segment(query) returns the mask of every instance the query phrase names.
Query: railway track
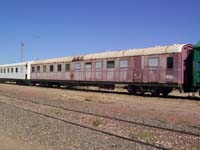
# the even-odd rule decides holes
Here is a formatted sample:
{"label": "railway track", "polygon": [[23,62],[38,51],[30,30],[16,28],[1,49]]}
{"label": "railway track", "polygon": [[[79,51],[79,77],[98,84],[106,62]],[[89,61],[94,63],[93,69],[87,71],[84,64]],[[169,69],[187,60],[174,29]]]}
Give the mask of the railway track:
{"label": "railway track", "polygon": [[200,137],[200,134],[199,133],[195,133],[187,131],[174,129],[170,128],[167,128],[159,126],[152,125],[144,123],[133,121],[128,120],[115,117],[111,117],[106,115],[98,114],[93,113],[79,110],[74,109],[70,108],[63,107],[59,106],[57,106],[50,104],[43,103],[35,101],[32,100],[19,97],[7,95],[8,94],[2,94],[0,91],[0,95],[11,98],[18,99],[19,99],[26,102],[30,102],[34,104],[42,105],[50,107],[52,107],[60,109],[67,111],[78,113],[89,115],[93,116],[98,117],[104,118],[116,121],[123,122],[125,123],[138,125],[151,128],[167,131],[172,132],[188,135],[193,136]]}
{"label": "railway track", "polygon": [[[126,95],[139,96],[146,97],[158,97],[162,99],[174,99],[178,100],[180,99],[181,101],[186,100],[196,101],[200,101],[200,97],[196,95],[198,95],[198,93],[192,93],[192,96],[180,96],[170,95],[163,97],[165,96],[153,96],[150,94],[142,94],[144,95],[137,94],[133,95],[128,93],[128,92],[115,91],[101,90],[90,89],[78,88],[74,87],[76,88],[70,87],[60,87],[57,89],[65,89],[75,91],[82,91],[91,92],[98,93],[96,92],[101,93],[115,94]],[[56,87],[47,87],[50,88],[58,88]],[[45,88],[47,88],[46,86]]]}
{"label": "railway track", "polygon": [[[101,93],[116,94],[124,95],[131,95],[128,93],[128,92],[112,91],[104,90],[88,89],[72,87],[64,87],[66,86],[60,87],[47,87],[37,86],[35,87],[46,88],[57,89],[61,89],[75,91],[84,91],[88,92]],[[200,97],[196,95],[198,95],[198,93],[192,93],[193,95],[191,96],[180,96],[170,95],[163,97],[165,96],[155,96],[160,98],[163,99],[174,99],[183,101],[186,100],[196,101],[200,101]],[[137,95],[132,95],[130,96],[140,96],[149,98],[150,97],[156,97],[149,94],[143,94],[145,95],[135,94]],[[9,84],[16,85],[15,83],[2,83],[5,84]],[[196,96],[193,96],[194,94]],[[22,84],[21,86],[23,86]],[[26,87],[25,85],[24,87]]]}
{"label": "railway track", "polygon": [[[122,140],[126,140],[127,141],[136,143],[144,145],[150,148],[164,150],[170,150],[169,148],[165,148],[165,147],[153,144],[146,142],[145,142],[131,138],[123,136],[109,132],[101,130],[88,126],[87,126],[77,123],[70,121],[57,117],[47,114],[36,111],[22,107],[18,106],[14,104],[12,104],[5,102],[0,101],[0,104],[2,104],[13,107],[17,109],[21,109],[21,110],[37,114],[41,116],[42,116],[52,119],[63,122],[69,124],[83,128],[87,129],[100,133],[110,136],[118,138]],[[44,104],[34,103],[35,104],[39,105],[43,105]],[[51,107],[53,106],[49,106],[47,107]],[[53,107],[56,108],[58,107]]]}
{"label": "railway track", "polygon": [[[60,109],[64,111],[67,111],[80,114],[89,115],[95,117],[99,117],[105,119],[107,119],[119,122],[126,123],[133,125],[137,125],[155,129],[159,130],[163,130],[168,132],[172,132],[176,133],[181,134],[198,137],[199,139],[200,135],[195,133],[184,131],[177,130],[173,129],[165,128],[157,126],[153,126],[148,124],[140,123],[132,121],[122,119],[98,114],[87,112],[82,111],[64,107],[61,107],[50,104],[43,103],[39,102],[24,98],[20,98],[20,97],[3,94],[0,91],[0,95],[9,98],[14,99],[18,101],[22,101],[27,103],[32,104],[39,106],[46,106],[55,109]],[[130,141],[148,146],[158,149],[163,149],[163,150],[168,149],[170,148],[162,147],[162,146],[146,142],[135,139],[125,136],[123,136],[105,131],[85,125],[84,125],[71,121],[61,118],[57,117],[44,113],[43,113],[29,109],[27,109],[21,106],[18,106],[12,103],[9,103],[0,101],[1,104],[5,104],[13,107],[27,111],[41,115],[49,118],[61,121],[77,126],[95,131],[104,134],[122,139],[128,141]]]}

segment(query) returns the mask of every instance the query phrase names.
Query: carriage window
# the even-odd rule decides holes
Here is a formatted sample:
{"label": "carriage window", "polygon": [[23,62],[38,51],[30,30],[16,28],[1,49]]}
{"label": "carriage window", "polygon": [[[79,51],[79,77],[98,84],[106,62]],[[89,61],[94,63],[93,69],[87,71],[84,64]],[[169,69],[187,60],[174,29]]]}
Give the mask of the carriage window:
{"label": "carriage window", "polygon": [[58,72],[61,72],[62,70],[62,65],[60,64],[58,64],[57,69]]}
{"label": "carriage window", "polygon": [[120,68],[127,68],[128,66],[128,60],[120,60]]}
{"label": "carriage window", "polygon": [[86,70],[91,70],[92,67],[92,63],[90,62],[86,63],[85,64]]}
{"label": "carriage window", "polygon": [[2,74],[2,70],[1,68],[1,72]]}
{"label": "carriage window", "polygon": [[173,68],[173,57],[167,57],[167,67],[168,69]]}
{"label": "carriage window", "polygon": [[113,61],[107,61],[107,69],[110,69],[115,67],[115,62]]}
{"label": "carriage window", "polygon": [[9,67],[7,70],[8,74],[10,71]]}
{"label": "carriage window", "polygon": [[47,66],[45,64],[43,67],[43,72],[47,72]]}
{"label": "carriage window", "polygon": [[76,63],[74,67],[75,70],[80,70],[81,68],[80,67],[80,63]]}
{"label": "carriage window", "polygon": [[37,72],[40,72],[40,66],[37,66]]}
{"label": "carriage window", "polygon": [[159,63],[159,59],[157,58],[149,58],[148,61],[148,66],[151,67],[158,67]]}
{"label": "carriage window", "polygon": [[65,64],[65,70],[66,72],[70,71],[70,64]]}
{"label": "carriage window", "polygon": [[54,65],[50,65],[50,72],[54,72]]}
{"label": "carriage window", "polygon": [[32,67],[32,72],[35,72],[35,67]]}
{"label": "carriage window", "polygon": [[102,67],[102,62],[96,62],[96,69],[101,69]]}
{"label": "carriage window", "polygon": [[13,68],[11,68],[11,73],[13,73]]}
{"label": "carriage window", "polygon": [[15,68],[15,72],[18,73],[18,68]]}
{"label": "carriage window", "polygon": [[4,69],[4,73],[6,73],[6,69]]}

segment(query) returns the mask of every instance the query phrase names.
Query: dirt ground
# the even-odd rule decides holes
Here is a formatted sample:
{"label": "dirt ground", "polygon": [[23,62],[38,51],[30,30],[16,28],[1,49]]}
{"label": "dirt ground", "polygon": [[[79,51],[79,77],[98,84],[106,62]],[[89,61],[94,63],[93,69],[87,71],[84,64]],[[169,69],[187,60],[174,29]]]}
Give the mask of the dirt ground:
{"label": "dirt ground", "polygon": [[28,143],[22,140],[11,137],[6,135],[2,133],[0,133],[0,150],[45,150],[44,147],[42,147],[41,145],[31,144],[33,143]]}
{"label": "dirt ground", "polygon": [[143,96],[134,96],[126,94],[109,93],[101,92],[84,91],[76,90],[57,89],[49,88],[32,87],[3,84],[4,85],[0,85],[0,92],[6,94],[19,96],[23,98],[27,98],[38,99],[45,101],[60,102],[61,104],[66,102],[72,106],[77,108],[81,105],[83,105],[90,109],[98,111],[105,112],[103,113],[110,112],[116,114],[126,115],[130,117],[135,117],[149,120],[155,120],[163,122],[175,123],[185,124],[193,126],[200,126],[200,98],[191,98],[187,97],[187,94],[181,94],[176,91],[170,94],[171,95],[167,98]]}
{"label": "dirt ground", "polygon": [[[76,110],[119,118],[136,122],[143,123],[151,125],[160,126],[165,128],[169,128],[187,131],[200,134],[200,98],[198,97],[193,98],[188,96],[187,94],[181,94],[176,91],[170,94],[170,96],[166,98],[159,97],[143,96],[137,96],[129,95],[123,91],[120,90],[120,93],[114,92],[96,92],[89,90],[85,91],[79,90],[59,89],[55,88],[45,88],[29,86],[20,86],[8,84],[0,84],[0,95],[5,96],[15,97],[19,98],[33,101],[45,104],[50,104],[59,107],[63,107]],[[3,150],[16,150],[11,146],[18,142],[26,145],[23,141],[19,141],[14,138],[4,137],[2,133],[2,137],[0,135],[0,139],[6,140],[8,141],[3,142],[1,147],[1,142],[0,143],[0,148],[5,147]],[[82,130],[77,137],[85,136],[90,137],[88,133],[84,131],[82,134]],[[19,116],[12,116],[12,112],[8,117],[13,118],[8,121],[15,124],[14,118]],[[162,138],[170,143],[174,143],[174,141],[170,141],[171,136]],[[180,136],[177,142],[183,142],[187,143],[184,138]],[[193,143],[193,139],[188,136],[188,144]],[[86,138],[82,139],[81,143],[87,144]],[[199,150],[200,146],[195,145],[194,150],[196,149]],[[91,145],[86,145],[87,148],[80,148],[84,149],[91,148]],[[2,129],[9,123],[5,122],[2,127]],[[75,119],[79,119],[79,115],[75,115]],[[49,132],[55,132],[50,128],[48,128]],[[150,135],[141,135],[146,138]],[[6,112],[0,113],[2,117]],[[63,116],[68,118],[71,114]],[[111,149],[124,149],[122,148],[109,148]],[[57,112],[56,112],[58,116],[62,114]],[[97,135],[92,133],[91,137]],[[103,139],[101,135],[98,139]],[[31,133],[27,133],[23,135],[28,135]],[[114,140],[113,143],[119,143]],[[121,145],[126,146],[123,142]],[[14,100],[10,100],[10,102],[14,102]],[[74,128],[74,132],[78,131]],[[28,120],[25,119],[28,125]],[[24,130],[20,130],[19,133],[23,131]],[[104,145],[106,150],[108,148]],[[184,145],[183,147],[179,149],[184,149]],[[26,150],[31,149],[27,147]],[[67,145],[70,143],[64,143]],[[41,124],[46,124],[46,122]],[[58,137],[63,137],[59,135]],[[96,143],[96,141],[91,140]],[[73,149],[78,149],[77,147]],[[72,127],[69,128],[72,130]],[[54,129],[58,129],[57,127]],[[98,140],[100,144],[100,140]],[[14,127],[13,128],[18,129]]]}

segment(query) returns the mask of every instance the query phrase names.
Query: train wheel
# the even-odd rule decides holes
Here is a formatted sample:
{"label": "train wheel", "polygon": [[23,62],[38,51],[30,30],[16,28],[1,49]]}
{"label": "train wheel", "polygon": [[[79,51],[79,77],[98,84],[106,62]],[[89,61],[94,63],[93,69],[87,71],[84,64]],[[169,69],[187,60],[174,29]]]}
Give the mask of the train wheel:
{"label": "train wheel", "polygon": [[139,95],[144,96],[145,92],[144,91],[140,91],[139,94]]}
{"label": "train wheel", "polygon": [[128,88],[127,89],[129,94],[134,95],[136,94],[136,89],[132,86],[128,86]]}
{"label": "train wheel", "polygon": [[163,97],[167,97],[168,96],[171,91],[172,93],[172,88],[163,88],[161,91],[161,93]]}
{"label": "train wheel", "polygon": [[168,96],[170,92],[166,91],[163,91],[161,92],[163,97],[167,97]]}
{"label": "train wheel", "polygon": [[160,92],[158,88],[154,87],[153,86],[150,90],[150,94],[151,92],[152,96],[156,96],[156,97],[160,95]]}

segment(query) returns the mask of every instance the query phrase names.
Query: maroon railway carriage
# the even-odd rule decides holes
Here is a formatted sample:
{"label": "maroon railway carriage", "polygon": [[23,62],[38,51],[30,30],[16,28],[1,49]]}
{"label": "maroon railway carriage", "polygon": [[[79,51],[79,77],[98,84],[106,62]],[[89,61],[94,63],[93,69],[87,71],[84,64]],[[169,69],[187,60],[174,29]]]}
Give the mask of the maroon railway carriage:
{"label": "maroon railway carriage", "polygon": [[193,48],[191,44],[181,45],[159,46],[150,48],[142,49],[134,49],[118,51],[107,52],[95,54],[90,54],[81,56],[69,57],[36,61],[32,62],[31,67],[31,82],[34,84],[40,83],[39,84],[44,86],[61,85],[91,85],[108,87],[112,87],[114,88],[116,84],[125,84],[130,94],[131,93],[134,94],[138,93],[142,94],[146,92],[150,92],[154,95],[167,95],[171,92],[173,88],[178,88],[186,92],[192,91],[190,84],[192,68],[192,66],[188,66],[187,60]]}

